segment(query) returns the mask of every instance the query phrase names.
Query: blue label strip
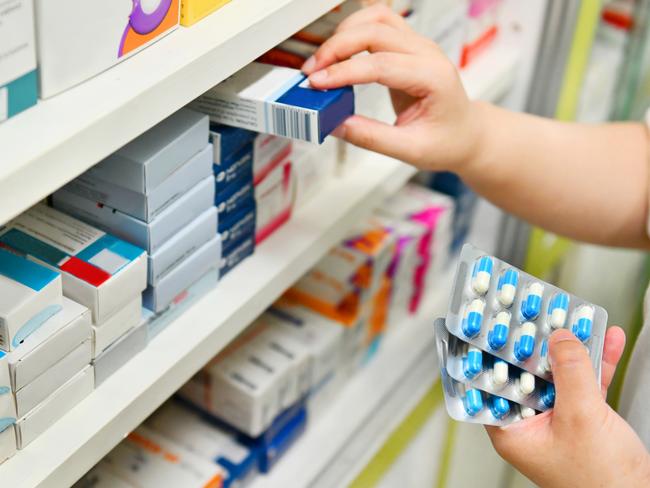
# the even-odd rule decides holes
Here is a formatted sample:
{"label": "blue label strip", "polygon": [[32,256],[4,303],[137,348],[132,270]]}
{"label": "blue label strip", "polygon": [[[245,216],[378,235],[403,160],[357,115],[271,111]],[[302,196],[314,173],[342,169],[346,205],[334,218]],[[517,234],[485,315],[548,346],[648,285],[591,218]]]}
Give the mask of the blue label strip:
{"label": "blue label strip", "polygon": [[[34,262],[14,254],[6,250],[0,248],[0,274],[20,283],[36,291],[40,291],[59,276],[58,272],[49,269]],[[1,237],[0,241],[12,247],[4,238],[8,234],[14,231],[10,231]],[[18,251],[23,251],[20,247]]]}

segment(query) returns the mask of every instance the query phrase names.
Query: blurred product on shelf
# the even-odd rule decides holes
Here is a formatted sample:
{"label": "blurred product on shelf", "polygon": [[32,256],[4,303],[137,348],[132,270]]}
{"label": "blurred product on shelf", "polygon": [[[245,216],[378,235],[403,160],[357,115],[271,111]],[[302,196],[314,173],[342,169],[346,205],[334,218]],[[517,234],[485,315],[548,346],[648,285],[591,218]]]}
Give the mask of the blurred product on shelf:
{"label": "blurred product on shelf", "polygon": [[[259,132],[317,143],[321,143],[341,122],[354,113],[354,93],[352,87],[323,91],[311,89],[304,75],[299,70],[253,62],[189,104],[190,107],[209,115],[212,122],[223,123]],[[265,116],[267,112],[272,116]]]}
{"label": "blurred product on shelf", "polygon": [[468,17],[468,0],[440,0],[433,2],[426,0],[420,0],[415,7],[415,14],[412,21],[416,30],[436,43],[445,54],[456,66],[460,66],[461,54]]}
{"label": "blurred product on shelf", "polygon": [[133,2],[129,0],[117,0],[109,2],[98,0],[71,0],[64,3],[36,0],[35,4],[37,41],[41,97],[46,98],[57,94],[102,72],[176,29],[179,23],[180,0],[162,0],[155,2]]}
{"label": "blurred product on shelf", "polygon": [[339,141],[334,138],[327,138],[320,147],[316,148],[310,144],[298,141],[294,142],[292,158],[293,166],[292,170],[295,181],[295,197],[294,207],[299,208],[305,204],[315,195],[319,192],[322,188],[335,174],[337,168]]}
{"label": "blurred product on shelf", "polygon": [[12,0],[4,3],[0,15],[0,123],[16,115],[37,103],[38,93],[37,66],[34,30],[34,20],[33,5],[30,0]]}
{"label": "blurred product on shelf", "polygon": [[142,311],[142,296],[139,295],[131,301],[123,305],[121,309],[100,326],[92,326],[93,345],[92,358],[96,358],[113,343],[139,324]]}
{"label": "blurred product on shelf", "polygon": [[184,26],[190,26],[212,13],[223,6],[230,2],[230,0],[181,0],[180,23]]}
{"label": "blurred product on shelf", "polygon": [[469,0],[466,29],[461,54],[459,66],[464,68],[471,64],[473,60],[489,47],[497,37],[499,29],[498,14],[503,0]]}
{"label": "blurred product on shelf", "polygon": [[9,370],[7,353],[0,351],[0,464],[15,454],[16,448],[16,443],[14,431],[14,427],[17,416],[13,397],[10,391],[12,391]]}
{"label": "blurred product on shelf", "polygon": [[255,186],[255,197],[257,209],[256,214],[256,244],[260,244],[289,220],[292,212],[295,195],[295,185],[292,158],[288,157],[262,178]]}

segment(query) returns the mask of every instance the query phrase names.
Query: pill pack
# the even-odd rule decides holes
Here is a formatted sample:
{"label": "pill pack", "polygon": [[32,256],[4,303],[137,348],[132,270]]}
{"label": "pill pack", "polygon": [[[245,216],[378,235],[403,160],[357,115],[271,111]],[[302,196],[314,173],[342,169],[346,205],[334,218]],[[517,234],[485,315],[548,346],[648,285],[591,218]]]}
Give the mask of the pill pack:
{"label": "pill pack", "polygon": [[583,343],[588,350],[596,374],[599,379],[604,337],[607,325],[607,313],[604,309],[524,272],[466,243],[462,249],[445,325],[450,334],[459,338],[480,350],[488,352],[495,357],[552,383],[550,364],[548,360],[548,338],[555,329],[565,328],[572,331]]}

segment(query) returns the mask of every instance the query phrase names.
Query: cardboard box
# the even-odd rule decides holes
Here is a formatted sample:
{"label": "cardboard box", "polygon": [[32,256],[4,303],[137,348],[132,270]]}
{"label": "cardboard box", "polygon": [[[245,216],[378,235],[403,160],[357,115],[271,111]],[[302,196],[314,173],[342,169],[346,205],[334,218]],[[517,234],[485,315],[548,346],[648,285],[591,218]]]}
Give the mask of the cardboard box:
{"label": "cardboard box", "polygon": [[247,144],[232,156],[232,160],[226,165],[220,165],[214,164],[213,168],[215,177],[216,187],[216,199],[222,199],[221,194],[232,194],[232,189],[245,183],[253,180],[253,144]]}
{"label": "cardboard box", "polygon": [[252,131],[230,126],[210,122],[210,141],[213,145],[214,150],[213,163],[221,169],[225,169],[232,163],[235,156],[240,150],[245,145],[253,142],[256,137],[257,133]]}
{"label": "cardboard box", "polygon": [[[62,309],[62,278],[60,273],[23,257],[19,256],[0,247],[0,349],[9,351],[14,350],[50,318]],[[0,234],[4,231],[0,227]]]}
{"label": "cardboard box", "polygon": [[[13,424],[17,418],[14,400],[13,399],[9,372],[8,359],[8,354],[4,352],[0,351],[0,433],[10,424]],[[0,448],[0,454],[2,451],[1,446]]]}
{"label": "cardboard box", "polygon": [[231,250],[239,243],[248,238],[254,238],[256,221],[256,207],[253,203],[247,208],[242,209],[228,218],[220,220],[218,226],[222,241],[222,254],[225,256],[229,255]]}
{"label": "cardboard box", "polygon": [[181,0],[181,25],[190,26],[197,22],[228,3],[231,0]]}
{"label": "cardboard box", "polygon": [[132,484],[128,483],[117,476],[103,460],[98,463],[71,487],[76,488],[134,488]]}
{"label": "cardboard box", "polygon": [[202,246],[215,237],[217,230],[217,211],[215,207],[210,207],[189,224],[176,234],[154,254],[148,256],[148,282],[150,286],[157,286],[159,282],[191,256]]}
{"label": "cardboard box", "polygon": [[170,0],[151,3],[138,2],[134,4],[131,0],[118,0],[107,2],[100,0],[68,0],[64,3],[45,0],[37,0],[35,4],[41,97],[46,98],[61,92],[98,74],[137,52],[178,27],[180,0]]}
{"label": "cardboard box", "polygon": [[89,365],[58,389],[43,402],[25,416],[18,420],[16,424],[16,436],[18,448],[23,449],[92,392],[94,387],[93,368]]}
{"label": "cardboard box", "polygon": [[211,121],[289,138],[303,140],[314,143],[322,143],[326,136],[354,112],[354,93],[351,87],[322,91],[311,89],[307,80],[300,70],[274,66],[253,62],[191,103],[190,107],[210,116]]}
{"label": "cardboard box", "polygon": [[146,286],[146,253],[141,249],[106,233],[100,231],[44,204],[38,204],[10,222],[0,233],[0,243],[26,255],[30,258],[62,273],[64,295],[91,309],[94,323],[100,323],[110,316],[131,298],[139,295]]}
{"label": "cardboard box", "polygon": [[221,241],[218,233],[214,238],[199,248],[193,255],[188,257],[185,261],[171,271],[153,287],[149,286],[143,294],[143,302],[145,307],[157,313],[161,312],[166,308],[183,292],[193,283],[210,270],[218,267],[221,260]]}
{"label": "cardboard box", "polygon": [[15,454],[17,449],[16,443],[15,424],[11,422],[11,424],[6,425],[4,429],[0,431],[0,464],[7,460]]}
{"label": "cardboard box", "polygon": [[290,219],[295,195],[295,183],[293,175],[293,166],[290,159],[286,159],[255,186],[255,197],[257,205],[256,222],[256,243],[259,244],[271,235],[279,228]]}
{"label": "cardboard box", "polygon": [[92,175],[92,170],[77,178],[64,187],[65,191],[78,195],[86,199],[109,206],[135,218],[149,223],[157,217],[167,208],[204,179],[212,174],[212,145],[207,145],[171,174],[156,187],[146,194],[126,188],[120,184],[110,183]]}
{"label": "cardboard box", "polygon": [[9,118],[36,104],[38,95],[36,57],[34,31],[34,17],[32,1],[27,0],[12,0],[4,3],[0,15],[0,123]]}
{"label": "cardboard box", "polygon": [[263,436],[253,444],[258,452],[259,460],[259,468],[262,473],[269,473],[275,465],[281,458],[304,432],[307,426],[307,412],[304,404],[298,404],[296,407],[288,410],[282,414],[287,416],[287,419],[283,421],[283,426],[272,436]]}
{"label": "cardboard box", "polygon": [[150,254],[154,253],[182,228],[214,204],[214,178],[210,176],[203,180],[162,212],[152,222],[148,223],[132,217],[110,207],[101,205],[64,190],[55,193],[52,198],[54,206],[65,212],[75,216],[144,249]]}
{"label": "cardboard box", "polygon": [[253,148],[253,164],[254,184],[258,184],[262,180],[288,157],[292,152],[292,141],[289,139],[268,134],[258,134],[255,138]]}
{"label": "cardboard box", "polygon": [[136,326],[140,323],[142,315],[142,295],[138,295],[135,299],[124,305],[116,314],[111,317],[104,323],[99,326],[92,325],[92,355],[93,359],[97,357],[114,342],[128,331]]}
{"label": "cardboard box", "polygon": [[95,380],[95,389],[100,385],[127,362],[134,356],[145,348],[147,344],[147,330],[146,323],[141,321],[140,325],[131,329],[114,342],[97,357],[93,361]]}
{"label": "cardboard box", "polygon": [[317,148],[310,144],[298,142],[294,143],[292,157],[294,177],[295,177],[295,199],[294,208],[299,207],[305,204],[320,191],[325,184],[332,178],[335,172],[337,164],[337,157],[338,139],[330,138],[323,143],[321,147]]}
{"label": "cardboard box", "polygon": [[108,467],[120,477],[135,486],[142,487],[172,486],[179,487],[219,488],[222,486],[223,472],[220,466],[202,457],[196,455],[144,426],[140,426],[126,437],[123,441],[107,454],[103,461]]}
{"label": "cardboard box", "polygon": [[251,175],[250,179],[240,181],[232,185],[227,189],[216,195],[215,200],[215,205],[218,209],[219,219],[228,219],[233,215],[240,212],[244,209],[248,209],[252,206],[255,206],[255,192]]}
{"label": "cardboard box", "polygon": [[62,310],[44,323],[39,329],[32,334],[14,351],[8,354],[9,369],[11,380],[12,390],[17,391],[48,370],[61,359],[85,341],[91,339],[91,312],[86,307],[64,297]]}
{"label": "cardboard box", "polygon": [[248,257],[254,254],[255,246],[256,246],[254,236],[242,238],[242,240],[231,245],[227,253],[223,255],[220,264],[220,271],[221,277],[226,275],[239,264]]}

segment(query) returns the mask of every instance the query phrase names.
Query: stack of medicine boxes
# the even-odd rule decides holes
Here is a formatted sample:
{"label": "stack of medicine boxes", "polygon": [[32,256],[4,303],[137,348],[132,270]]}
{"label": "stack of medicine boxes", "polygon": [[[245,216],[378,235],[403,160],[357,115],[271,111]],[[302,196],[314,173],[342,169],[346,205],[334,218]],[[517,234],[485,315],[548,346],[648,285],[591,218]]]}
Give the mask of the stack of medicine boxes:
{"label": "stack of medicine boxes", "polygon": [[181,109],[142,135],[54,194],[53,201],[55,207],[90,222],[148,251],[148,286],[144,294],[144,306],[155,313],[163,312],[193,283],[207,271],[218,266],[221,258],[221,241],[217,231],[217,212],[214,206],[214,180],[212,174],[212,147],[208,142],[209,130],[208,117],[191,110]]}

